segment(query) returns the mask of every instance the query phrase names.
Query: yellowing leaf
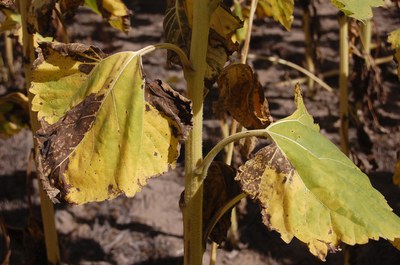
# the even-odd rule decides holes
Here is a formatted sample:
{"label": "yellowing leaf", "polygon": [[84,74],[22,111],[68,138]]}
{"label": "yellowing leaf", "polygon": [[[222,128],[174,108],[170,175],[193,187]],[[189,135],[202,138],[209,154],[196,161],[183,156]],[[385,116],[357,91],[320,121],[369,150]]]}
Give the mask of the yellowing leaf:
{"label": "yellowing leaf", "polygon": [[400,39],[400,29],[394,30],[396,31],[391,32],[388,38],[388,42],[391,43],[391,48],[394,50],[395,54],[395,58],[398,64],[398,77],[400,78]]}
{"label": "yellowing leaf", "polygon": [[367,19],[371,18],[373,15],[372,11],[372,7],[378,7],[383,6],[384,2],[383,0],[331,0],[331,3],[337,7],[339,9],[346,15],[361,21],[365,21]]}
{"label": "yellowing leaf", "polygon": [[400,218],[394,214],[384,198],[378,191],[373,188],[367,176],[363,173],[332,143],[319,133],[319,129],[307,111],[302,100],[300,88],[296,88],[296,95],[297,110],[290,116],[272,124],[266,129],[276,144],[259,151],[254,158],[240,168],[241,173],[236,178],[241,181],[242,188],[261,204],[264,222],[269,228],[277,230],[285,242],[289,242],[294,237],[307,244],[311,253],[324,260],[329,250],[334,251],[337,247],[340,241],[351,245],[367,243],[370,238],[376,240],[381,237],[392,241],[400,237]]}
{"label": "yellowing leaf", "polygon": [[0,138],[7,138],[12,136],[19,132],[22,128],[28,127],[29,121],[29,117],[28,98],[21,93],[11,93],[4,96],[0,97]]}
{"label": "yellowing leaf", "polygon": [[[212,14],[210,20],[210,29],[208,50],[206,59],[208,66],[206,70],[206,86],[210,88],[215,81],[225,64],[228,60],[228,56],[237,50],[238,46],[230,40],[238,28],[242,27],[242,23],[240,19],[232,14],[230,10],[221,3]],[[187,56],[189,54],[191,33],[193,1],[189,0],[173,0],[168,2],[166,13],[164,20],[164,31],[167,42],[174,43],[186,52]],[[180,63],[179,59],[175,53],[168,52],[168,61],[176,64]]]}
{"label": "yellowing leaf", "polygon": [[182,97],[178,97],[172,90],[161,83],[153,83],[151,91],[146,92],[141,63],[141,56],[134,52],[121,52],[100,60],[101,56],[96,48],[81,45],[49,44],[42,46],[42,54],[36,63],[31,90],[35,95],[32,104],[43,127],[34,134],[39,148],[38,156],[39,168],[44,186],[51,198],[58,200],[64,199],[69,202],[79,204],[92,201],[99,201],[113,198],[122,193],[131,198],[147,183],[148,178],[161,174],[174,166],[179,153],[179,139],[186,134],[185,130],[191,123],[190,102]]}
{"label": "yellowing leaf", "polygon": [[86,6],[90,7],[93,11],[97,13],[102,15],[108,21],[112,27],[116,28],[126,33],[130,32],[130,21],[131,13],[129,10],[121,0],[84,0]]}
{"label": "yellowing leaf", "polygon": [[261,85],[256,76],[249,65],[243,64],[232,64],[224,68],[218,79],[219,97],[219,101],[218,105],[220,111],[229,111],[233,117],[247,129],[257,129],[266,128],[272,121],[269,111],[268,103],[264,96],[264,93]]}
{"label": "yellowing leaf", "polygon": [[262,18],[267,16],[271,16],[277,21],[281,23],[289,32],[293,20],[294,0],[259,0],[257,5],[256,14],[258,18]]}

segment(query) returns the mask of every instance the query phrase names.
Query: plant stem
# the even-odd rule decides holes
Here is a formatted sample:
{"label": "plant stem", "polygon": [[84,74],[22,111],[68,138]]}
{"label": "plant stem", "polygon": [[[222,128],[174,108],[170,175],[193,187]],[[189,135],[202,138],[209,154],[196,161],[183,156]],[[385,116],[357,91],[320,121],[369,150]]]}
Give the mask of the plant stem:
{"label": "plant stem", "polygon": [[[311,21],[310,2],[309,0],[304,2],[303,9],[304,12],[303,17],[303,29],[305,36],[305,41],[306,51],[305,55],[306,59],[306,66],[308,71],[312,73],[316,72],[315,71],[315,67],[313,59],[312,37],[311,34]],[[314,83],[314,79],[313,79],[309,77],[307,81],[307,85],[308,89],[307,92],[308,96],[312,96],[315,92]]]}
{"label": "plant stem", "polygon": [[168,49],[175,52],[177,54],[181,61],[183,68],[185,72],[189,71],[193,71],[193,69],[190,61],[183,50],[176,45],[169,43],[157,43],[159,44],[150,45],[143,48],[137,51],[137,53],[141,54],[141,56],[143,56],[158,49]]}
{"label": "plant stem", "polygon": [[207,175],[208,170],[211,163],[219,152],[224,149],[225,146],[237,140],[239,140],[243,138],[255,136],[256,137],[267,138],[271,138],[266,130],[267,129],[259,129],[255,130],[251,130],[239,132],[229,136],[221,141],[216,145],[214,147],[205,157],[201,164],[200,164],[196,170],[196,174],[201,175],[202,179],[204,180]]}
{"label": "plant stem", "polygon": [[348,141],[348,129],[349,125],[348,118],[348,88],[349,66],[349,54],[348,31],[348,20],[346,16],[342,14],[339,19],[340,29],[340,66],[339,83],[340,105],[340,142],[341,148],[343,153],[347,155],[349,154]]}
{"label": "plant stem", "polygon": [[185,145],[185,188],[183,214],[184,232],[184,265],[201,265],[203,253],[202,219],[203,203],[203,180],[201,175],[196,174],[195,170],[202,160],[202,140],[203,118],[203,102],[204,80],[207,65],[206,60],[208,44],[208,39],[210,23],[210,17],[213,11],[209,5],[210,1],[194,1],[193,25],[190,52],[190,61],[195,71],[185,71],[185,76],[188,86],[188,97],[192,100],[193,116],[193,128]]}
{"label": "plant stem", "polygon": [[372,22],[371,24],[371,19],[367,19],[365,22],[365,24],[362,24],[361,29],[361,37],[360,35],[362,46],[363,44],[363,53],[365,60],[365,62],[368,70],[370,67],[370,58],[371,42],[371,38],[372,32],[371,28]]}
{"label": "plant stem", "polygon": [[[52,203],[43,188],[39,179],[39,186],[41,202],[41,209],[45,241],[48,264],[60,264],[60,258],[58,245],[58,241],[54,217],[54,208]],[[27,31],[27,15],[30,5],[30,1],[20,0],[19,5],[20,10],[23,35],[23,60],[24,64],[25,78],[29,101],[29,109],[31,109],[31,104],[33,96],[29,91],[31,80],[31,70],[32,64],[35,58],[34,53],[33,36]],[[30,119],[32,132],[36,131],[41,127],[34,112],[30,110]],[[36,150],[36,143],[34,142]]]}
{"label": "plant stem", "polygon": [[11,77],[14,78],[15,78],[14,58],[13,53],[13,46],[12,39],[9,37],[8,36],[10,33],[10,31],[6,31],[4,35],[5,54],[6,60],[6,64],[9,71]]}

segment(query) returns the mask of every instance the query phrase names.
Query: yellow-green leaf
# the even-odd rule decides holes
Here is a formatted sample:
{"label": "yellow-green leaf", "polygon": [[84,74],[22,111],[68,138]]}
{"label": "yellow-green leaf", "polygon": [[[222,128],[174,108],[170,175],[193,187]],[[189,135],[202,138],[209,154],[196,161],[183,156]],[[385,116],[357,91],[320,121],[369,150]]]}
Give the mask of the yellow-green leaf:
{"label": "yellow-green leaf", "polygon": [[373,16],[372,9],[374,7],[378,7],[383,6],[384,2],[383,0],[331,0],[331,3],[337,7],[339,9],[346,15],[361,21],[365,21]]}
{"label": "yellow-green leaf", "polygon": [[77,204],[114,198],[121,193],[132,198],[147,182],[148,178],[161,174],[174,167],[179,153],[179,139],[186,134],[185,130],[191,121],[190,102],[160,82],[154,84],[145,90],[145,81],[142,73],[141,56],[134,52],[121,52],[102,59],[101,52],[94,48],[77,44],[42,44],[42,52],[34,70],[31,91],[35,96],[32,103],[34,111],[38,111],[38,117],[43,127],[34,134],[39,148],[38,156],[39,168],[44,186],[51,198]]}
{"label": "yellow-green leaf", "polygon": [[396,60],[398,64],[398,76],[400,79],[400,29],[398,29],[396,30],[391,32],[388,38],[388,42],[391,43],[391,47],[394,51],[394,55]]}
{"label": "yellow-green leaf", "polygon": [[293,20],[294,0],[259,0],[256,11],[257,18],[262,18],[268,16],[270,16],[280,23],[289,31],[291,27]]}
{"label": "yellow-green leaf", "polygon": [[302,100],[299,86],[296,90],[297,110],[290,116],[272,124],[266,129],[276,145],[270,146],[259,152],[253,160],[249,160],[241,169],[237,179],[241,181],[243,189],[255,199],[259,201],[263,209],[264,223],[273,229],[278,231],[285,242],[290,242],[295,237],[307,244],[310,252],[324,260],[328,251],[336,249],[340,241],[351,245],[367,243],[370,238],[376,240],[381,237],[392,241],[400,237],[400,218],[394,214],[383,196],[373,188],[367,176],[363,173],[332,143],[319,133],[319,129],[307,111]]}
{"label": "yellow-green leaf", "polygon": [[126,33],[130,32],[130,23],[131,13],[129,10],[121,0],[84,0],[86,6],[90,7],[93,11],[101,15],[109,22],[111,26],[120,30]]}

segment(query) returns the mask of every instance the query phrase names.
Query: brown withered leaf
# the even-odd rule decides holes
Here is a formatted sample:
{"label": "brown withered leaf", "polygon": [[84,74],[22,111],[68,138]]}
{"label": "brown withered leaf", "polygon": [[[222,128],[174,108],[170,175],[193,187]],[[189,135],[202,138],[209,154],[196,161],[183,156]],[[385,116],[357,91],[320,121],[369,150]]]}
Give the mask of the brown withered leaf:
{"label": "brown withered leaf", "polygon": [[61,12],[62,12],[65,16],[70,18],[70,17],[74,16],[77,9],[84,4],[84,0],[59,0]]}
{"label": "brown withered leaf", "polygon": [[34,0],[31,5],[28,14],[27,23],[28,21],[28,28],[29,32],[33,34],[37,32],[43,36],[53,36],[56,28],[52,25],[53,21],[53,10],[55,7],[55,0]]}
{"label": "brown withered leaf", "polygon": [[159,111],[176,122],[176,124],[179,128],[175,135],[185,141],[192,126],[192,114],[191,101],[184,97],[180,94],[174,90],[166,83],[159,80],[154,81],[146,84],[145,91],[145,100],[153,106]]}
{"label": "brown withered leaf", "polygon": [[268,103],[265,97],[260,83],[250,67],[246,64],[232,64],[224,68],[217,81],[219,92],[219,110],[224,111],[228,111],[233,117],[236,120],[246,128],[249,129],[260,129],[265,128],[272,122],[272,118],[269,112],[269,108]]}
{"label": "brown withered leaf", "polygon": [[[239,186],[234,180],[237,171],[232,167],[222,162],[218,162],[214,161],[210,166],[207,176],[204,182],[203,214],[203,230],[204,232],[210,223],[211,219],[217,212],[220,209],[235,197],[241,193]],[[231,224],[231,210],[229,210],[220,219],[215,226],[210,235],[211,240],[219,244],[225,240],[226,240],[227,232]]]}
{"label": "brown withered leaf", "polygon": [[245,137],[247,138],[240,139],[239,142],[239,152],[244,160],[245,160],[249,159],[251,154],[254,150],[258,142],[258,138],[256,137]]}
{"label": "brown withered leaf", "polygon": [[[232,53],[238,50],[238,44],[233,42],[231,38],[237,29],[243,26],[242,21],[231,12],[224,4],[220,3],[216,9],[212,14],[210,20],[210,28],[206,61],[208,65],[205,76],[205,84],[208,89],[212,87],[223,67]],[[163,24],[165,35],[167,42],[174,43],[182,49],[188,56],[190,51],[192,17],[193,5],[193,1],[177,0],[168,0],[167,7]],[[176,53],[168,51],[167,59],[169,63],[180,64],[180,60]]]}
{"label": "brown withered leaf", "polygon": [[8,8],[14,8],[15,6],[15,0],[0,0],[0,6],[2,6]]}

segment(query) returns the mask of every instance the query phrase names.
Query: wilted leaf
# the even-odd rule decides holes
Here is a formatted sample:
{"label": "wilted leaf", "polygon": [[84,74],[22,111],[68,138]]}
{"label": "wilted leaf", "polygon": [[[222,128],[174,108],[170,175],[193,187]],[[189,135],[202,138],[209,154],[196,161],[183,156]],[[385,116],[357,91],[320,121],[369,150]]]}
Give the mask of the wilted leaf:
{"label": "wilted leaf", "polygon": [[171,90],[159,82],[151,84],[151,91],[146,92],[140,55],[134,52],[121,52],[103,59],[102,53],[97,48],[76,44],[42,44],[41,54],[35,65],[31,90],[35,96],[32,103],[34,111],[38,111],[38,118],[43,126],[35,135],[39,150],[38,156],[39,168],[44,185],[50,197],[56,200],[63,199],[71,203],[79,204],[91,201],[99,201],[113,198],[122,193],[131,197],[146,184],[148,178],[161,174],[174,167],[179,153],[179,139],[190,124],[190,102],[182,97],[177,97]]}
{"label": "wilted leaf", "polygon": [[332,143],[319,133],[319,128],[313,121],[312,117],[308,114],[301,97],[301,91],[297,87],[296,94],[297,110],[290,116],[272,124],[266,129],[276,144],[267,147],[257,153],[254,159],[250,160],[240,168],[241,173],[236,178],[241,181],[242,188],[253,198],[259,201],[263,209],[264,223],[270,228],[278,231],[284,241],[288,243],[295,237],[308,245],[310,252],[324,260],[329,250],[336,250],[340,241],[351,245],[367,243],[369,239],[377,239],[381,237],[389,240],[393,240],[400,237],[400,218],[394,214],[384,198],[378,191],[373,188],[367,176],[363,173]]}
{"label": "wilted leaf", "polygon": [[[209,45],[206,59],[208,66],[206,70],[206,85],[209,89],[215,81],[228,59],[228,56],[237,50],[238,46],[232,42],[231,38],[238,28],[242,27],[242,23],[240,19],[233,15],[231,11],[221,3],[212,14],[210,21]],[[182,49],[189,55],[191,36],[192,15],[193,1],[177,0],[177,6],[174,0],[168,1],[166,13],[164,20],[164,27],[165,37],[168,42],[178,45]],[[176,64],[180,64],[180,60],[176,54],[168,51],[168,61]]]}
{"label": "wilted leaf", "polygon": [[372,11],[372,7],[378,7],[383,6],[384,3],[383,0],[330,0],[332,4],[336,6],[339,9],[346,15],[361,21],[364,21],[372,17],[373,15]]}
{"label": "wilted leaf", "polygon": [[235,120],[242,124],[246,129],[255,129],[266,128],[272,120],[269,111],[268,103],[264,96],[264,93],[261,85],[256,76],[249,65],[243,64],[233,64],[224,68],[218,79],[219,99],[218,108],[222,111],[229,111]]}
{"label": "wilted leaf", "polygon": [[0,6],[5,6],[3,7],[10,8],[15,7],[15,0],[0,0]]}
{"label": "wilted leaf", "polygon": [[396,30],[391,32],[388,38],[388,42],[391,43],[391,48],[393,49],[395,53],[394,55],[396,60],[398,64],[398,76],[400,79],[400,29],[398,29]]}
{"label": "wilted leaf", "polygon": [[77,9],[84,4],[85,1],[83,0],[59,0],[61,12],[67,17],[71,17],[74,16]]}
{"label": "wilted leaf", "polygon": [[22,128],[28,127],[29,121],[28,98],[21,93],[12,93],[7,95],[0,98],[0,138],[7,138],[12,136],[19,132]]}
{"label": "wilted leaf", "polygon": [[262,18],[268,16],[272,17],[281,24],[289,31],[291,27],[293,20],[294,0],[259,0],[256,10],[256,14],[257,18]]}
{"label": "wilted leaf", "polygon": [[111,26],[120,30],[126,33],[130,32],[130,23],[131,13],[129,10],[121,0],[84,0],[86,6],[90,7],[93,11],[101,15],[109,22]]}
{"label": "wilted leaf", "polygon": [[53,36],[55,30],[52,24],[52,14],[55,7],[55,0],[33,0],[30,6],[27,19],[28,25],[28,31],[33,34],[33,33],[37,32],[43,36]]}
{"label": "wilted leaf", "polygon": [[[208,170],[207,176],[204,182],[203,216],[203,232],[210,224],[211,219],[218,211],[235,197],[241,193],[238,185],[234,180],[237,171],[232,167],[224,163],[214,161],[210,166]],[[210,235],[211,240],[219,244],[226,240],[227,232],[231,225],[231,210],[229,210],[220,219],[215,226]]]}

